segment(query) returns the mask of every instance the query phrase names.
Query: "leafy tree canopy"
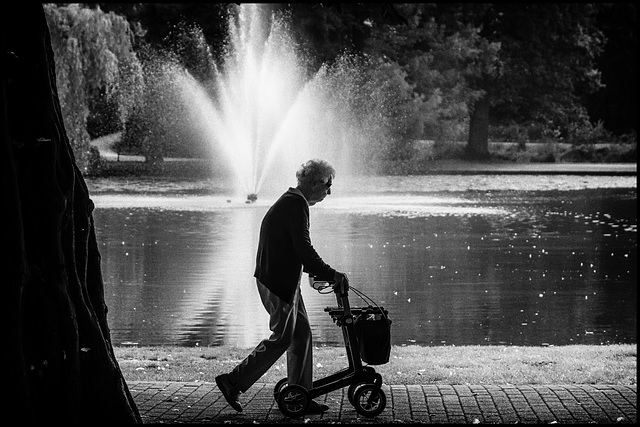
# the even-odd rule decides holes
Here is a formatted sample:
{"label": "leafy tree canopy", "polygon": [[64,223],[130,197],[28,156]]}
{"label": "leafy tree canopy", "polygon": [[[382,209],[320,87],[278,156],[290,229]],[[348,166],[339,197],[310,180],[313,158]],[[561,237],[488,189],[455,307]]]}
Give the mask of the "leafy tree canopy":
{"label": "leafy tree canopy", "polygon": [[51,42],[55,57],[58,92],[66,128],[73,147],[76,158],[81,167],[85,168],[89,137],[86,128],[91,99],[102,94],[108,99],[115,99],[120,119],[124,122],[143,86],[141,65],[133,49],[133,35],[128,22],[124,17],[111,13],[105,13],[100,8],[90,9],[74,4],[63,6],[45,3],[44,8],[51,35]]}
{"label": "leafy tree canopy", "polygon": [[596,67],[595,59],[603,52],[603,34],[596,26],[597,5],[586,3],[506,3],[482,4],[438,3],[433,10],[436,20],[444,24],[448,32],[456,32],[469,25],[479,28],[481,36],[491,42],[500,42],[499,61],[496,68],[478,75],[471,83],[488,92],[491,100],[494,123],[515,121],[520,123],[527,122],[565,123],[572,120],[583,121],[586,117],[584,109],[580,103],[581,97],[600,88],[600,74]]}

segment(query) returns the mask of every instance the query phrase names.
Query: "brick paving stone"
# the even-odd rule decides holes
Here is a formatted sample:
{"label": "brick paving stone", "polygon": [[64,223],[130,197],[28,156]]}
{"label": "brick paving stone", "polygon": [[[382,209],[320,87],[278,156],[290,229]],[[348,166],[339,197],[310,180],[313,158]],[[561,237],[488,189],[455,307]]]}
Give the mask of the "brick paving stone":
{"label": "brick paving stone", "polygon": [[361,416],[348,401],[346,387],[315,398],[319,402],[327,404],[330,408],[326,413],[304,416],[298,419],[287,418],[279,410],[273,398],[273,384],[257,384],[240,397],[245,411],[238,413],[230,408],[215,385],[211,383],[152,382],[142,381],[128,384],[144,424],[257,423],[277,424],[322,423],[346,423],[369,424],[392,423],[553,423],[637,423],[637,386],[582,385],[530,385],[524,386],[502,385],[383,385],[383,390],[387,398],[387,406],[381,415],[372,419]]}

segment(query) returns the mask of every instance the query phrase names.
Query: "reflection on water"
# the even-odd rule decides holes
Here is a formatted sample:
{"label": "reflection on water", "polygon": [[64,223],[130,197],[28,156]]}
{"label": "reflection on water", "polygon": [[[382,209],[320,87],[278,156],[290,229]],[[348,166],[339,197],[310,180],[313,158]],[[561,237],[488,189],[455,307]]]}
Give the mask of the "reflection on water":
{"label": "reflection on water", "polygon": [[[439,183],[434,177],[395,177],[334,191],[330,198],[311,209],[311,237],[317,250],[331,265],[348,272],[352,284],[390,311],[393,344],[454,345],[474,344],[555,345],[586,343],[636,343],[637,216],[635,180],[594,188],[592,177],[568,177],[562,182],[566,190],[518,191],[516,179],[526,188],[532,180],[514,176],[502,190],[486,187],[497,180],[447,177]],[[253,277],[258,231],[262,217],[277,195],[262,195],[257,204],[247,204],[195,185],[163,191],[161,185],[138,193],[135,186],[123,194],[115,194],[107,182],[90,182],[95,214],[113,343],[201,345],[235,345],[249,348],[268,335],[267,316],[260,303]],[[317,344],[340,344],[341,335],[323,309],[336,303],[332,295],[319,295],[303,282],[303,292]],[[352,305],[363,304],[352,294]]]}

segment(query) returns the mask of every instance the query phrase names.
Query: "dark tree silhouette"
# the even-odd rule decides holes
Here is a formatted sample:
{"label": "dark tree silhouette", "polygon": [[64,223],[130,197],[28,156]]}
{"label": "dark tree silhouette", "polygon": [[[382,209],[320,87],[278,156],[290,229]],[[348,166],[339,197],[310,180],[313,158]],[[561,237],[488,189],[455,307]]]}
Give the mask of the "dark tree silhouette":
{"label": "dark tree silhouette", "polygon": [[2,282],[4,293],[1,306],[6,378],[3,402],[4,413],[12,415],[22,423],[141,423],[141,418],[122,375],[111,344],[100,264],[92,213],[93,207],[85,182],[77,166],[63,123],[57,91],[53,52],[42,3],[18,2],[5,9],[1,17],[2,69],[2,146],[0,156],[2,164],[2,202],[5,215],[2,223]]}

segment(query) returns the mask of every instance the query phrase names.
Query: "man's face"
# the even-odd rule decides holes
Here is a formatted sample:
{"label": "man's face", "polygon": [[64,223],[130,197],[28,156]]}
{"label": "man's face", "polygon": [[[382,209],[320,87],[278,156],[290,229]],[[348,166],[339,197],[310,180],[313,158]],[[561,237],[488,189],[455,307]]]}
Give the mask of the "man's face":
{"label": "man's face", "polygon": [[333,176],[328,177],[315,181],[312,187],[312,191],[309,197],[308,204],[312,206],[321,201],[328,195],[332,193],[330,188],[332,184]]}

